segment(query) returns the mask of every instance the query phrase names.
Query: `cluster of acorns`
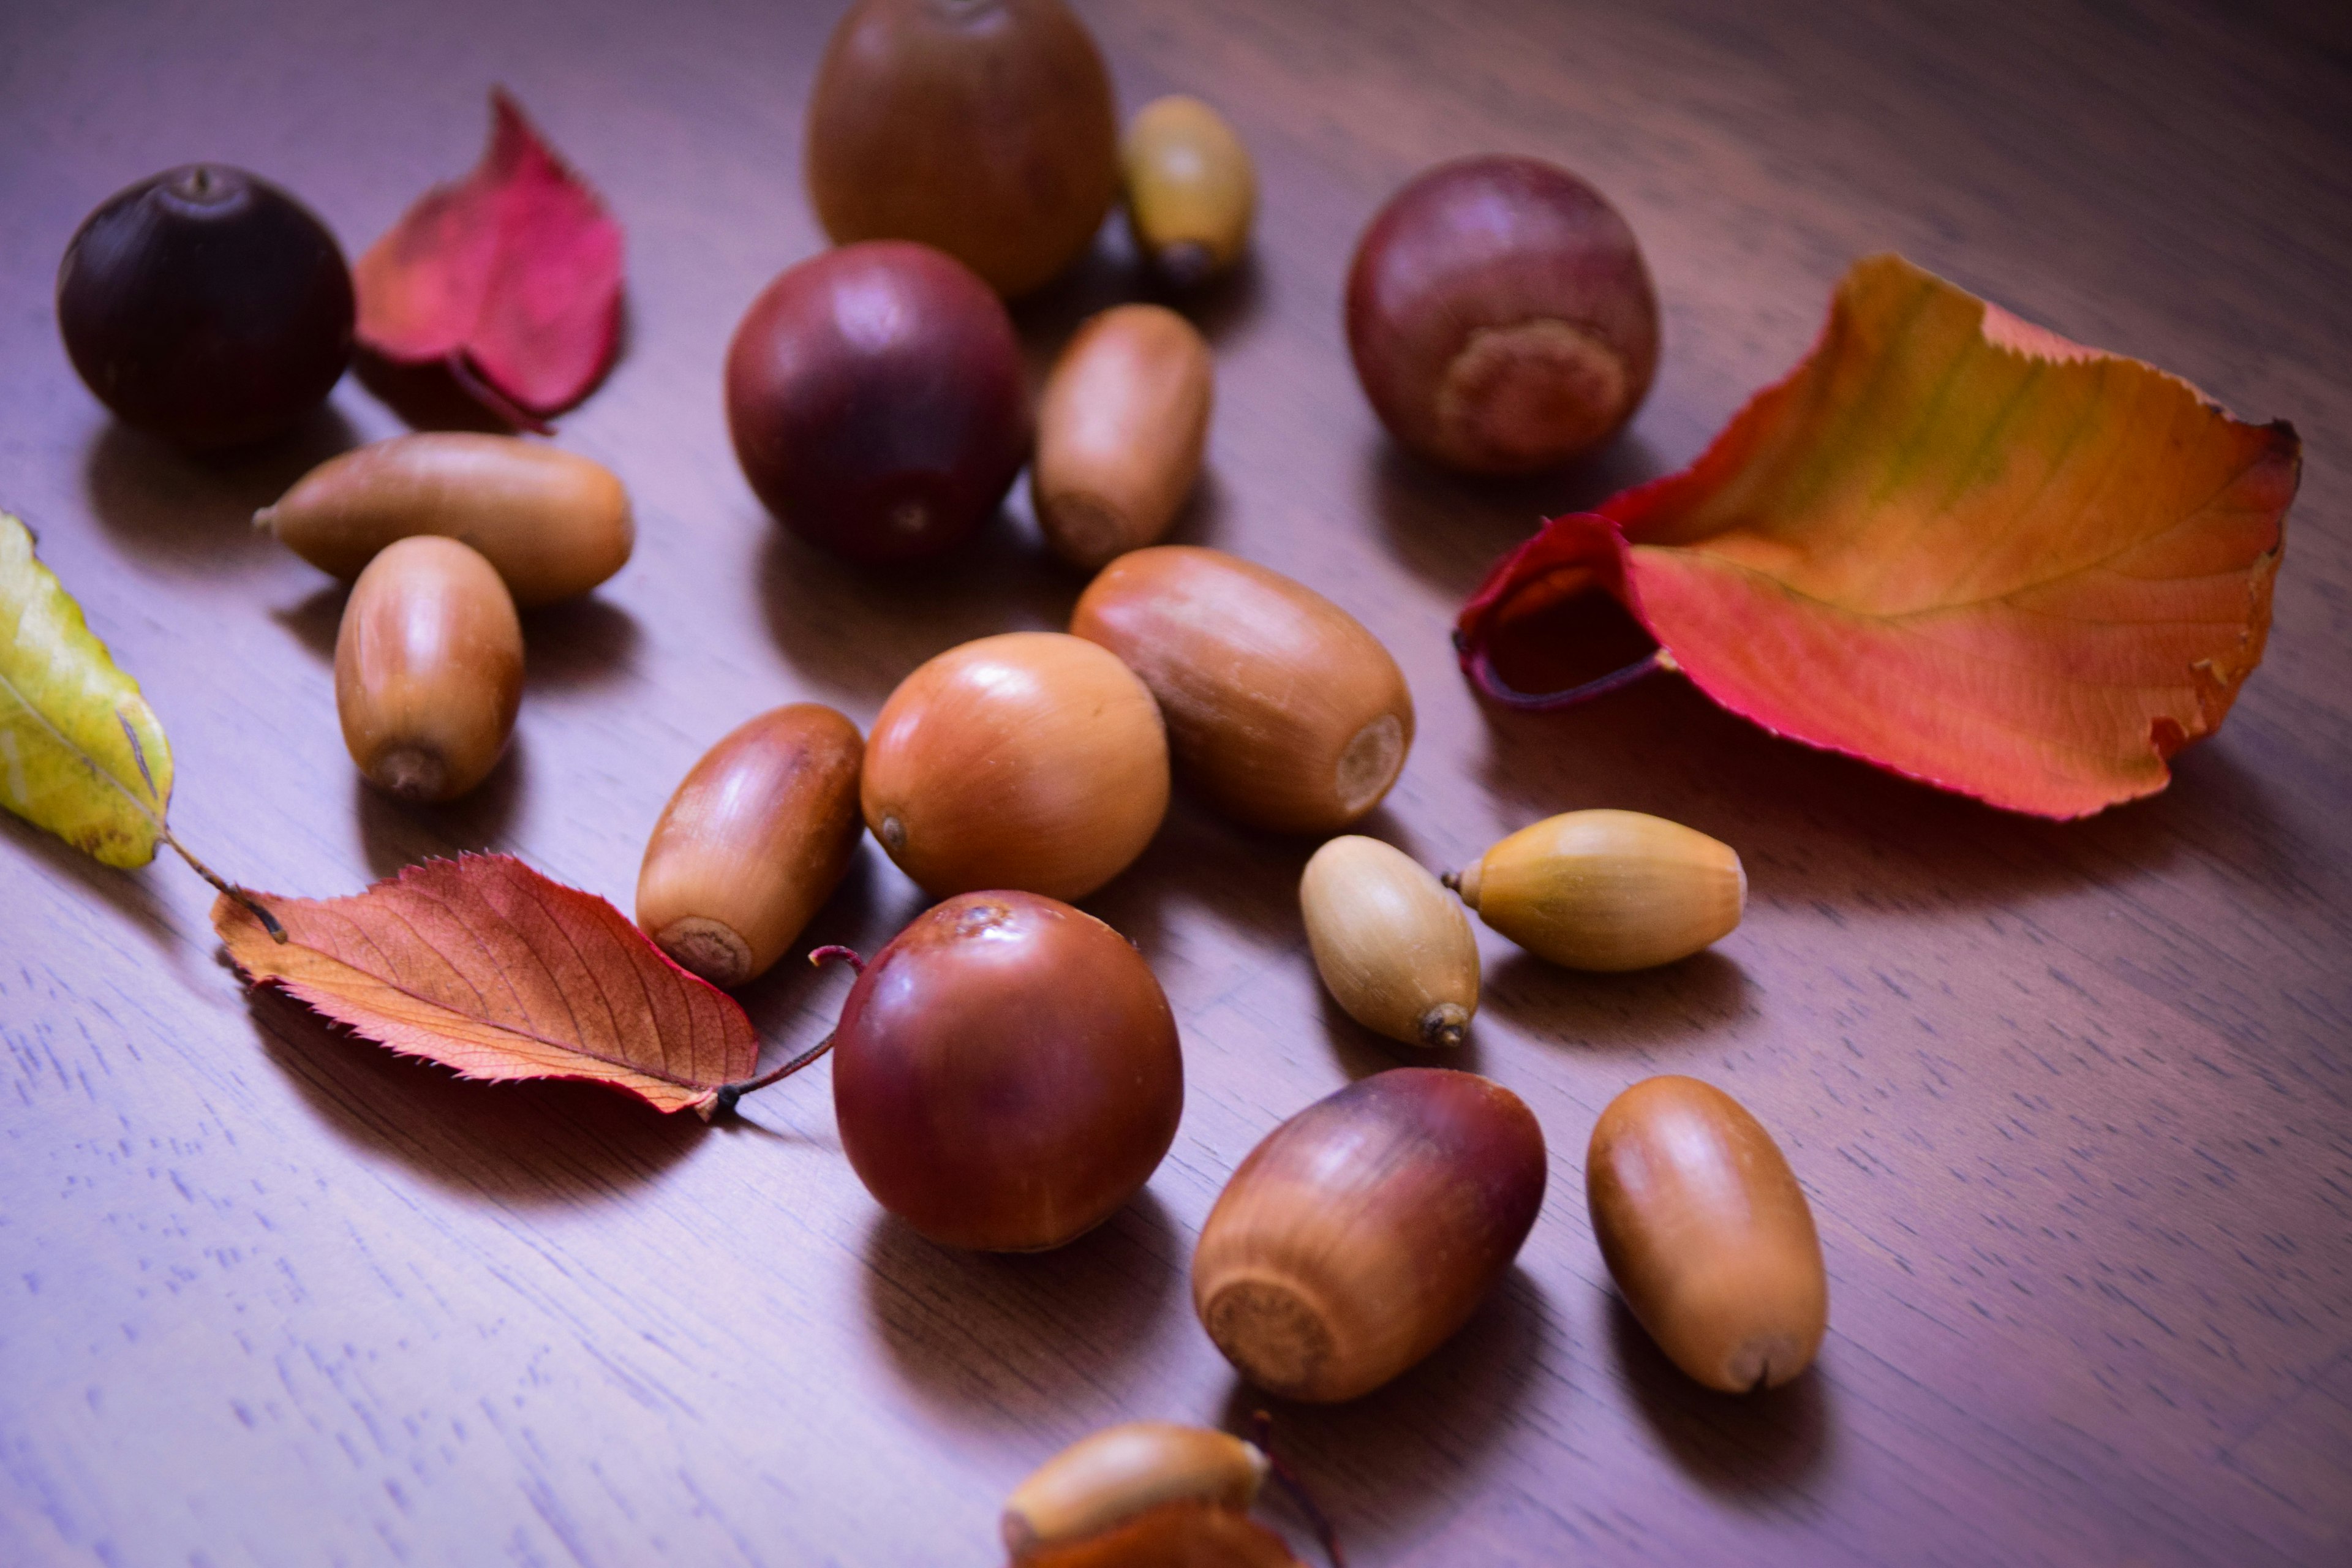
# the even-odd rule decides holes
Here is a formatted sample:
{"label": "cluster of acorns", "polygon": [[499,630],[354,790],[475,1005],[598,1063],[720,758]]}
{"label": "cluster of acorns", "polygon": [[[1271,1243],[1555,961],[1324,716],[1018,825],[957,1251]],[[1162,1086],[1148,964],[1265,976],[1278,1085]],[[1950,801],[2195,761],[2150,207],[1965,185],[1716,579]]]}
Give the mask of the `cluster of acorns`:
{"label": "cluster of acorns", "polygon": [[[750,719],[697,762],[654,826],[637,886],[637,922],[676,962],[722,986],[746,984],[778,961],[843,879],[863,830],[939,902],[864,963],[834,1034],[834,1093],[845,1152],[877,1202],[939,1243],[1000,1251],[1057,1247],[1101,1223],[1141,1188],[1174,1139],[1183,1071],[1172,1013],[1149,965],[1124,938],[1071,905],[1130,866],[1161,825],[1174,776],[1241,824],[1291,835],[1340,835],[1389,793],[1414,738],[1412,695],[1388,650],[1344,609],[1286,576],[1213,549],[1160,545],[1198,477],[1213,395],[1210,349],[1175,310],[1124,304],[1086,323],[1060,358],[1034,417],[1004,295],[1034,289],[1082,252],[1123,187],[1139,251],[1173,285],[1197,286],[1242,255],[1255,204],[1255,171],[1232,127],[1194,99],[1153,103],[1118,142],[1099,53],[1059,0],[858,0],[835,34],[810,110],[809,187],[837,247],[784,272],[751,307],[728,353],[725,392],[733,442],[754,490],[797,533],[858,562],[936,558],[992,517],[1024,461],[1049,547],[1093,576],[1066,633],[1013,632],[952,647],[907,676],[866,736],[832,709],[796,703]],[[1508,1268],[1540,1209],[1549,1163],[1537,1118],[1509,1090],[1469,1072],[1400,1068],[1357,1082],[1285,1121],[1242,1163],[1205,1223],[1193,1259],[1193,1300],[1209,1336],[1255,1384],[1300,1400],[1345,1401],[1394,1378],[1460,1328]],[[517,609],[589,591],[629,558],[632,514],[620,480],[593,461],[508,437],[406,435],[331,458],[257,519],[308,560],[354,584],[336,647],[336,695],[350,752],[370,780],[405,798],[443,801],[478,784],[507,745],[523,658]],[[1398,439],[1441,464],[1485,473],[1545,468],[1607,439],[1641,402],[1656,361],[1656,302],[1631,229],[1588,184],[1531,159],[1479,158],[1439,167],[1404,188],[1366,230],[1347,289],[1348,338],[1366,395]],[[1738,924],[1748,888],[1737,854],[1698,832],[1637,813],[1582,810],[1526,827],[1445,881],[1375,839],[1330,837],[1306,867],[1300,899],[1313,959],[1334,998],[1364,1026],[1418,1047],[1459,1046],[1478,1005],[1479,959],[1464,908],[1542,957],[1590,971],[1643,968],[1690,955]],[[1599,1118],[1585,1170],[1601,1252],[1639,1320],[1690,1376],[1730,1392],[1783,1384],[1809,1364],[1826,1326],[1826,1275],[1806,1199],[1770,1135],[1728,1096],[1686,1078],[1655,1078],[1625,1091]],[[1165,1531],[1242,1559],[1264,1454],[1223,1435],[1150,1425],[1098,1434],[1038,1472],[1005,1516],[1015,1557],[1115,1561],[1122,1531]],[[324,392],[349,345],[349,287],[308,307],[319,363],[281,365],[267,411],[199,419],[195,382],[124,378],[138,331],[77,302],[105,249],[94,239],[60,283],[61,318],[79,366],[123,416],[204,441],[243,438]],[[324,231],[240,187],[236,199],[318,254]],[[226,199],[165,182],[123,211]]]}

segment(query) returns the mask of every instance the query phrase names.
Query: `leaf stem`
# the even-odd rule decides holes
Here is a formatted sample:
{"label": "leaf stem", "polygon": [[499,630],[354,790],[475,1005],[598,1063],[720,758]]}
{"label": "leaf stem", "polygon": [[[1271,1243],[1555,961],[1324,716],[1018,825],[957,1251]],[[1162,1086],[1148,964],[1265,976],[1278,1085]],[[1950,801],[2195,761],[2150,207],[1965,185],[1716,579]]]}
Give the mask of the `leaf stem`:
{"label": "leaf stem", "polygon": [[476,370],[463,349],[456,349],[446,355],[444,363],[452,378],[466,394],[495,416],[515,428],[543,436],[552,436],[555,432],[551,424],[522,407]]}
{"label": "leaf stem", "polygon": [[748,1080],[723,1086],[718,1089],[707,1121],[731,1113],[741,1096],[772,1085],[796,1073],[827,1054],[835,1044],[835,1034],[830,1032],[818,1044],[767,1073]]}
{"label": "leaf stem", "polygon": [[1295,1471],[1273,1451],[1271,1441],[1273,1420],[1270,1412],[1261,1409],[1255,1412],[1252,1422],[1253,1440],[1267,1460],[1269,1470],[1309,1521],[1332,1568],[1346,1568],[1346,1559],[1334,1524]]}
{"label": "leaf stem", "polygon": [[860,976],[865,973],[866,962],[855,950],[841,944],[830,944],[815,948],[808,954],[811,964],[820,966],[825,963],[835,960],[846,961]]}
{"label": "leaf stem", "polygon": [[239,904],[255,916],[276,942],[282,944],[289,941],[287,932],[273,913],[242,888],[226,881],[194,854],[165,826],[158,825],[159,837],[178,854],[189,867],[218,891]]}
{"label": "leaf stem", "polygon": [[1675,667],[1664,647],[1656,648],[1642,658],[1617,670],[1558,691],[1527,694],[1508,685],[1494,668],[1486,650],[1481,647],[1468,655],[1465,665],[1475,684],[1487,696],[1505,706],[1529,711],[1554,710],[1574,706],[1628,686],[1655,672]]}

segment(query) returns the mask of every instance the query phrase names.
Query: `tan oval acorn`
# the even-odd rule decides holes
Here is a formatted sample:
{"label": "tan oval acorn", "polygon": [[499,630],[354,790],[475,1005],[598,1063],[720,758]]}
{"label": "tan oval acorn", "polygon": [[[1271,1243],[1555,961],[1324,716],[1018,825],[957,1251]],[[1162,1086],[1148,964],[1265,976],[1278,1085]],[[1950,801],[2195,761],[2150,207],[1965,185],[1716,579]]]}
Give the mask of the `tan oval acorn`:
{"label": "tan oval acorn", "polygon": [[942,653],[910,673],[887,701],[870,732],[861,779],[861,805],[866,824],[898,867],[937,898],[979,889],[1013,889],[1073,900],[1098,889],[1141,854],[1165,815],[1170,787],[1166,734],[1150,690],[1118,659],[1094,644],[1060,633],[1015,632],[978,639]]}
{"label": "tan oval acorn", "polygon": [[331,458],[299,479],[277,504],[255,514],[256,527],[272,532],[303,559],[337,577],[352,581],[383,548],[399,539],[424,534],[455,538],[478,551],[498,572],[519,606],[527,608],[586,593],[615,574],[632,554],[634,530],[629,496],[612,471],[585,457],[516,437],[466,432],[423,432],[381,440]]}
{"label": "tan oval acorn", "polygon": [[1003,1511],[1001,1529],[1008,1552],[1015,1562],[1027,1562],[1103,1538],[1154,1510],[1192,1504],[1241,1514],[1252,1506],[1270,1468],[1266,1455],[1251,1443],[1217,1430],[1156,1421],[1123,1423],[1092,1433],[1047,1460],[1014,1490]]}
{"label": "tan oval acorn", "polygon": [[1534,953],[1568,967],[1591,971],[1627,971],[1667,963],[1696,952],[1736,929],[1744,912],[1748,880],[1737,852],[1695,829],[1645,814],[1598,809],[1562,814],[1538,822],[1495,844],[1477,862],[1445,879],[1490,927]]}
{"label": "tan oval acorn", "polygon": [[335,666],[337,706],[348,750],[364,774],[383,789],[405,799],[432,802],[449,800],[473,788],[489,773],[505,749],[518,710],[523,670],[522,636],[512,598],[496,571],[478,552],[453,540],[427,535],[400,540],[384,548],[358,577],[344,609],[337,638]]}
{"label": "tan oval acorn", "polygon": [[1120,159],[1130,226],[1138,249],[1177,288],[1191,288],[1234,265],[1245,246],[1257,203],[1254,163],[1237,133],[1216,110],[1198,99],[1173,94],[1150,102],[1134,117],[1121,142]]}
{"label": "tan oval acorn", "polygon": [[1827,1328],[1828,1286],[1819,1238],[1804,1193],[1771,1135],[1737,1100],[1708,1084],[1681,1076],[1659,1076],[1636,1083],[1610,1102],[1594,1127],[1586,1164],[1588,1197],[1596,1239],[1629,1308],[1670,1359],[1691,1377],[1711,1388],[1733,1394],[1784,1384],[1811,1364]]}
{"label": "tan oval acorn", "polygon": [[1424,1047],[1459,1047],[1477,1005],[1480,969],[1475,938],[1461,907],[1427,869],[1386,843],[1359,836],[1341,836],[1324,844],[1308,861],[1301,880],[1300,900],[1311,952],[1324,984],[1354,1020],[1389,1037]]}
{"label": "tan oval acorn", "polygon": [[1171,746],[1191,782],[1218,807],[1244,824],[1287,832],[1332,832],[1348,826],[1378,805],[1402,769],[1413,735],[1413,707],[1403,676],[1383,646],[1346,611],[1297,582],[1255,563],[1208,548],[1164,545],[1123,554],[1105,567],[1080,598],[1071,621],[1072,633],[1111,649],[1149,686],[1167,721]]}
{"label": "tan oval acorn", "polygon": [[863,829],[856,796],[864,744],[853,722],[819,703],[796,703],[762,713],[729,732],[697,763],[667,804],[646,847],[636,891],[636,922],[675,962],[721,986],[740,985],[770,968],[843,879]]}
{"label": "tan oval acorn", "polygon": [[1239,1166],[1203,1226],[1192,1267],[1194,1304],[1204,1328],[1228,1359],[1257,1385],[1282,1397],[1321,1402],[1353,1399],[1412,1366],[1463,1325],[1511,1265],[1538,1211],[1549,1173],[1542,1131],[1531,1110],[1506,1088],[1471,1073],[1403,1067],[1362,1079],[1302,1111],[1270,1133]]}
{"label": "tan oval acorn", "polygon": [[1041,402],[1032,476],[1033,505],[1049,546],[1066,563],[1089,569],[1158,540],[1171,526],[1193,488],[1203,457],[1213,392],[1213,367],[1208,345],[1186,319],[1157,304],[1126,304],[1103,311],[1083,324],[1051,373]]}

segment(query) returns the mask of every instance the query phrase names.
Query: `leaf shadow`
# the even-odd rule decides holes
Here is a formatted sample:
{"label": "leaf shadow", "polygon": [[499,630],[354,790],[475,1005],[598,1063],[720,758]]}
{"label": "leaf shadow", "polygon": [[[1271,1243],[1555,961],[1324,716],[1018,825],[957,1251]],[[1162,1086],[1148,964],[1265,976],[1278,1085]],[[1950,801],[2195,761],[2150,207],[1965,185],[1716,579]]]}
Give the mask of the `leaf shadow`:
{"label": "leaf shadow", "polygon": [[395,1160],[446,1190],[511,1205],[562,1205],[617,1193],[656,1176],[695,1148],[709,1131],[693,1112],[665,1114],[614,1089],[583,1080],[474,1083],[429,1060],[402,1056],[336,1026],[292,999],[264,986],[247,989],[247,1008],[264,1048],[333,1132],[363,1157]]}
{"label": "leaf shadow", "polygon": [[329,403],[313,411],[288,434],[264,443],[219,453],[189,455],[118,422],[108,422],[86,450],[82,484],[91,512],[113,541],[143,562],[183,576],[216,576],[286,556],[284,547],[251,525],[255,511],[274,502],[310,468],[356,444],[356,433],[341,411]]}
{"label": "leaf shadow", "polygon": [[1487,746],[1479,768],[1484,784],[1515,825],[1591,805],[1639,809],[1690,825],[1739,851],[1749,879],[1751,919],[1759,903],[1804,909],[1840,925],[1864,914],[1874,921],[1947,915],[2161,872],[2189,849],[2248,874],[2291,869],[2296,852],[2260,780],[2230,753],[2226,732],[2176,759],[2178,778],[2168,791],[2079,821],[2059,822],[2000,810],[1840,755],[1778,738],[1717,706],[1680,676],[1659,676],[1565,712],[1535,714],[1484,704]]}
{"label": "leaf shadow", "polygon": [[1725,1394],[1705,1387],[1686,1376],[1661,1352],[1613,1289],[1601,1285],[1612,1351],[1618,1371],[1643,1420],[1685,1474],[1714,1494],[1753,1505],[1807,1486],[1833,1460],[1836,1438],[1832,1390],[1821,1363],[1779,1389],[1747,1394]]}
{"label": "leaf shadow", "polygon": [[528,779],[525,745],[518,734],[483,783],[455,801],[436,805],[405,802],[384,793],[354,770],[352,780],[356,824],[373,875],[382,879],[424,859],[450,857],[463,852],[499,849],[520,805]]}
{"label": "leaf shadow", "polygon": [[1665,467],[1647,439],[1630,427],[1600,449],[1560,468],[1526,476],[1486,477],[1454,473],[1412,454],[1375,426],[1362,466],[1361,507],[1379,522],[1381,538],[1397,562],[1454,600],[1468,598],[1501,556],[1530,538],[1549,517],[1592,508],[1619,491],[1659,476]]}
{"label": "leaf shadow", "polygon": [[363,348],[355,352],[353,376],[369,394],[413,429],[513,435],[515,427],[468,394],[440,361],[413,365],[392,362]]}
{"label": "leaf shadow", "polygon": [[176,929],[164,909],[161,896],[149,879],[163,860],[172,858],[168,849],[159,848],[157,859],[147,868],[127,870],[106,866],[53,835],[11,814],[0,814],[9,836],[61,883],[73,885],[80,896],[105,903],[141,931],[162,953],[173,954],[180,945]]}
{"label": "leaf shadow", "polygon": [[1066,1418],[1073,1401],[1117,1403],[1119,1388],[1146,1375],[1139,1351],[1164,1334],[1185,1278],[1185,1246],[1160,1199],[1147,1187],[1096,1230],[1050,1252],[1021,1255],[964,1252],[929,1242],[891,1215],[877,1214],[866,1236],[864,1279],[867,1317],[899,1378],[943,1418],[988,1428],[1013,1424],[1044,1427]]}
{"label": "leaf shadow", "polygon": [[1465,1326],[1427,1358],[1383,1387],[1343,1405],[1323,1405],[1273,1399],[1237,1379],[1225,1399],[1223,1426],[1245,1433],[1256,1410],[1273,1415],[1271,1443],[1330,1514],[1344,1545],[1370,1549],[1429,1534],[1523,1419],[1542,1384],[1569,1384],[1571,1356],[1546,1291],[1517,1265]]}
{"label": "leaf shadow", "polygon": [[1032,530],[1016,530],[1002,512],[975,537],[940,560],[918,568],[870,569],[844,561],[802,541],[762,514],[759,589],[768,631],[798,673],[814,681],[879,702],[919,663],[961,643],[1006,630],[1065,630],[1082,584],[1056,567]]}

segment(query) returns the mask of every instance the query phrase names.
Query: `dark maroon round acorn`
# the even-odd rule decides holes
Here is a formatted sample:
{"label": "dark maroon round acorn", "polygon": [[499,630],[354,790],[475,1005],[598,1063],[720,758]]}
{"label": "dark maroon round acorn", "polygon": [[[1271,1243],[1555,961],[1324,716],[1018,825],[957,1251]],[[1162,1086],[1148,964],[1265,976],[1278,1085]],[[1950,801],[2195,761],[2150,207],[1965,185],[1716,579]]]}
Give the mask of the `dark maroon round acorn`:
{"label": "dark maroon round acorn", "polygon": [[1059,1247],[1107,1219],[1145,1184],[1171,1143],[1183,1106],[1182,1063],[1173,1016],[1150,965],[1122,936],[1094,917],[1044,895],[1002,890],[961,894],[919,915],[866,967],[845,1002],[834,1037],[833,1076],[837,1124],[848,1162],[877,1201],[934,1242],[973,1249],[1026,1251]]}
{"label": "dark maroon round acorn", "polygon": [[1658,309],[1650,278],[1631,227],[1596,190],[1569,172],[1531,158],[1489,154],[1442,164],[1418,176],[1388,202],[1360,239],[1347,287],[1346,326],[1358,375],[1379,416],[1398,440],[1434,462],[1477,474],[1527,472],[1558,464],[1598,446],[1625,424],[1650,387],[1658,351]]}
{"label": "dark maroon round acorn", "polygon": [[246,172],[216,163],[170,170],[117,194],[85,220],[66,252],[58,273],[57,302],[60,331],[75,368],[94,394],[122,421],[191,449],[233,446],[283,433],[324,400],[350,361],[355,304],[350,272],[334,237],[319,219],[286,192]]}
{"label": "dark maroon round acorn", "polygon": [[955,546],[992,515],[1027,455],[1032,424],[1024,367],[1011,320],[998,296],[969,268],[940,250],[910,242],[880,239],[839,247],[787,269],[755,300],[734,335],[725,376],[731,437],[747,479],[768,509],[801,536],[854,560],[877,564],[929,560]]}

